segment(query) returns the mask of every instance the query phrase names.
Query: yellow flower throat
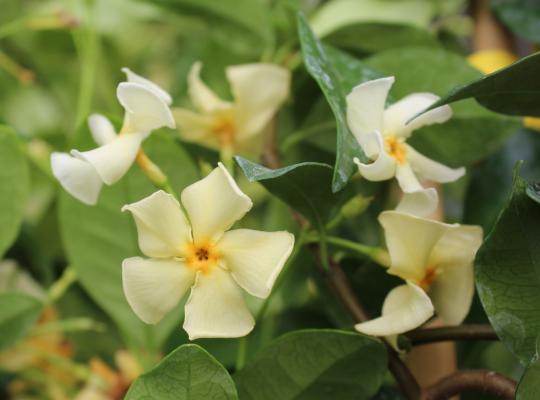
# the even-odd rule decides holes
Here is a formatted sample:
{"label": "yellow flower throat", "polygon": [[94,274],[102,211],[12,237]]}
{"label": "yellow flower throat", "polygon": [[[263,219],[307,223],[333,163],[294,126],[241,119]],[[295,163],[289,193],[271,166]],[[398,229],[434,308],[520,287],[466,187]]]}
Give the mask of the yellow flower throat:
{"label": "yellow flower throat", "polygon": [[221,257],[221,254],[217,250],[214,245],[207,241],[205,241],[200,244],[190,243],[186,244],[185,255],[186,265],[196,271],[200,271],[206,274],[217,264]]}
{"label": "yellow flower throat", "polygon": [[407,150],[403,142],[401,141],[393,135],[385,137],[385,149],[388,154],[395,159],[398,163],[403,164],[407,161]]}

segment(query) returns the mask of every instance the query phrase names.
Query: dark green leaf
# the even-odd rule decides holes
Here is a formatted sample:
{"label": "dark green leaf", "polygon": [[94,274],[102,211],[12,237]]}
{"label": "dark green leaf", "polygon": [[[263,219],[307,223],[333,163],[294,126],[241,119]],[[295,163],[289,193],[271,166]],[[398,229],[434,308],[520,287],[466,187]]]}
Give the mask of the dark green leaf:
{"label": "dark green leaf", "polygon": [[507,67],[465,85],[454,88],[444,97],[422,112],[423,113],[438,106],[455,102],[461,100],[473,98],[485,107],[499,113],[522,116],[528,115],[533,116],[540,116],[540,81],[537,76],[540,65],[540,53],[536,53],[522,59]]}
{"label": "dark green leaf", "polygon": [[25,336],[33,326],[37,320],[41,312],[43,305],[40,301],[35,298],[19,292],[8,292],[0,294],[0,350],[12,344],[17,340]]}
{"label": "dark green leaf", "polygon": [[365,154],[350,131],[346,119],[346,97],[354,86],[366,80],[372,79],[376,74],[367,68],[360,62],[349,56],[343,55],[335,51],[328,55],[328,50],[323,47],[311,30],[303,14],[299,13],[298,21],[299,36],[305,65],[308,71],[317,82],[324,94],[331,108],[337,123],[337,152],[332,187],[333,193],[343,189],[349,178],[356,169],[352,158],[357,157],[365,162],[367,161]]}
{"label": "dark green leaf", "polygon": [[537,352],[532,360],[527,367],[524,373],[519,382],[516,393],[516,400],[536,400],[540,398],[540,362],[538,353],[538,349]]}
{"label": "dark green leaf", "polygon": [[535,43],[540,43],[540,2],[537,0],[491,0],[491,6],[497,17],[515,33],[525,39]]}
{"label": "dark green leaf", "polygon": [[178,348],[167,356],[153,369],[139,377],[131,386],[126,396],[126,400],[234,400],[238,398],[234,383],[227,371],[220,363],[201,347],[193,344],[186,344]]}
{"label": "dark green leaf", "polygon": [[538,244],[540,240],[540,205],[529,198],[526,194],[526,182],[519,176],[516,168],[511,199],[501,214],[494,228],[480,249],[476,261],[476,281],[479,295],[490,322],[505,345],[526,365],[536,353],[536,339],[540,330],[540,248]]}
{"label": "dark green leaf", "polygon": [[305,330],[289,333],[279,338],[263,349],[240,371],[234,377],[241,399],[246,400],[313,400],[324,399],[357,400],[368,399],[378,391],[387,369],[387,359],[386,350],[381,341],[374,338],[350,332],[333,330]]}
{"label": "dark green leaf", "polygon": [[26,158],[21,148],[22,144],[18,140],[14,131],[8,127],[0,126],[0,238],[0,258],[15,239],[22,223],[25,201],[29,188],[29,171]]}
{"label": "dark green leaf", "polygon": [[344,198],[344,193],[336,194],[331,192],[332,168],[326,164],[310,162],[301,163],[278,169],[270,169],[237,156],[236,161],[250,182],[259,182],[270,192],[293,208],[301,213],[316,227],[320,228],[328,221],[334,209],[341,204]]}

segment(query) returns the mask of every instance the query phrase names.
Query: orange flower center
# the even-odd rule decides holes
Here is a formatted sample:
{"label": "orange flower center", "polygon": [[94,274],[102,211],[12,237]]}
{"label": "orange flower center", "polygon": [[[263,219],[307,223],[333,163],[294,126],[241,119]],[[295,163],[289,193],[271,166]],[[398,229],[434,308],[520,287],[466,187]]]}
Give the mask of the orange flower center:
{"label": "orange flower center", "polygon": [[217,136],[219,140],[221,145],[226,145],[230,144],[234,141],[234,137],[236,130],[236,124],[234,119],[232,115],[228,114],[224,114],[216,118],[216,119],[211,129],[213,133]]}
{"label": "orange flower center", "polygon": [[428,290],[435,279],[437,275],[437,272],[435,268],[431,267],[427,269],[426,273],[423,278],[418,284],[420,287],[426,291]]}
{"label": "orange flower center", "polygon": [[198,244],[190,243],[186,245],[185,258],[188,266],[196,271],[200,271],[204,273],[208,273],[218,262],[221,256],[217,250],[216,250],[214,245],[208,242],[204,242],[202,245]]}
{"label": "orange flower center", "polygon": [[407,150],[404,144],[398,139],[393,135],[392,135],[385,138],[385,149],[389,155],[398,161],[398,163],[402,164],[406,162]]}

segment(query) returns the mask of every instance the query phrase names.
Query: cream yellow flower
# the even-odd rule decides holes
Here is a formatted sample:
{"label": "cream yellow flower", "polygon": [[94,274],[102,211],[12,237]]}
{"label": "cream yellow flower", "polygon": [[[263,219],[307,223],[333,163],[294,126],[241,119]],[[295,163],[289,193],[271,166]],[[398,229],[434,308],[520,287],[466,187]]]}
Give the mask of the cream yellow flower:
{"label": "cream yellow flower", "polygon": [[[355,87],[347,97],[347,121],[352,132],[366,154],[373,162],[366,165],[355,158],[360,174],[366,179],[372,181],[381,181],[396,178],[405,195],[402,202],[398,207],[398,210],[424,216],[431,214],[436,209],[438,198],[434,188],[424,189],[417,178],[426,179],[442,183],[451,182],[460,178],[465,172],[464,168],[451,169],[424,156],[406,143],[413,131],[427,125],[446,122],[452,115],[452,109],[447,105],[439,107],[420,116],[408,123],[411,118],[439,99],[436,95],[429,93],[416,93],[409,95],[385,109],[385,105],[388,93],[394,82],[394,76],[365,82]],[[421,200],[423,206],[419,206]]]}
{"label": "cream yellow flower", "polygon": [[119,135],[106,117],[99,115],[90,116],[88,122],[94,141],[100,146],[93,150],[81,152],[77,150],[72,150],[71,154],[54,152],[51,156],[51,164],[53,173],[65,190],[73,196],[83,202],[90,205],[96,204],[101,189],[103,184],[112,185],[122,178],[128,170],[135,159],[143,140],[154,130],[164,126],[175,128],[175,123],[169,107],[172,101],[168,93],[152,82],[124,68],[128,81],[120,83],[117,89],[118,100],[125,110],[124,122]]}
{"label": "cream yellow flower", "polygon": [[188,91],[195,111],[177,107],[173,112],[182,137],[186,140],[212,148],[218,149],[225,146],[230,146],[241,152],[253,151],[253,145],[276,112],[289,95],[290,79],[290,72],[286,69],[277,65],[261,63],[247,64],[228,67],[225,72],[234,100],[233,102],[223,100],[216,94],[200,79],[201,63],[197,62],[192,67],[188,77]]}
{"label": "cream yellow flower", "polygon": [[482,231],[480,227],[455,224],[447,224],[394,211],[386,211],[380,215],[379,220],[383,227],[391,262],[388,272],[405,280],[406,284],[397,287],[390,291],[384,302],[381,317],[354,326],[359,332],[376,336],[388,336],[403,333],[416,328],[428,320],[435,312],[447,325],[459,325],[465,318],[470,308],[474,292],[473,262],[476,253],[482,242]]}
{"label": "cream yellow flower", "polygon": [[240,287],[255,297],[265,298],[269,295],[275,281],[291,252],[294,244],[294,236],[287,232],[264,232],[246,229],[227,230],[251,209],[253,203],[238,187],[223,165],[219,164],[208,176],[184,189],[181,195],[182,208],[176,199],[163,191],[159,191],[140,201],[122,207],[133,214],[138,231],[139,246],[143,254],[150,258],[133,257],[123,261],[123,286],[126,297],[134,312],[146,323],[154,324],[160,321],[164,315],[175,307],[191,287],[191,292],[185,307],[184,328],[192,339],[207,337],[240,337],[248,334],[254,328],[254,320],[244,301]]}

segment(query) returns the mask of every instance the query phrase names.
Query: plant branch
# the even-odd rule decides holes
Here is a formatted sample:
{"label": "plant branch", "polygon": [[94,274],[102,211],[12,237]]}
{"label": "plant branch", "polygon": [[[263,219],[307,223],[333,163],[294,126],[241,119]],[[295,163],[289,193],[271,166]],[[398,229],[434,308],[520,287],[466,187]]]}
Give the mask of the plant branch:
{"label": "plant branch", "polygon": [[488,340],[486,341],[499,340],[495,332],[491,326],[486,324],[472,324],[453,327],[443,327],[419,329],[410,332],[406,334],[407,337],[411,342],[413,346],[426,344],[434,342],[451,341]]}
{"label": "plant branch", "polygon": [[431,386],[425,389],[421,398],[423,400],[439,400],[448,399],[463,392],[474,392],[497,397],[501,399],[510,400],[515,399],[516,382],[495,372],[486,370],[464,370],[459,371],[440,380]]}
{"label": "plant branch", "polygon": [[136,161],[142,171],[148,178],[156,188],[161,189],[171,194],[175,197],[178,198],[176,194],[170,184],[167,176],[163,172],[146,154],[141,147],[136,157]]}

